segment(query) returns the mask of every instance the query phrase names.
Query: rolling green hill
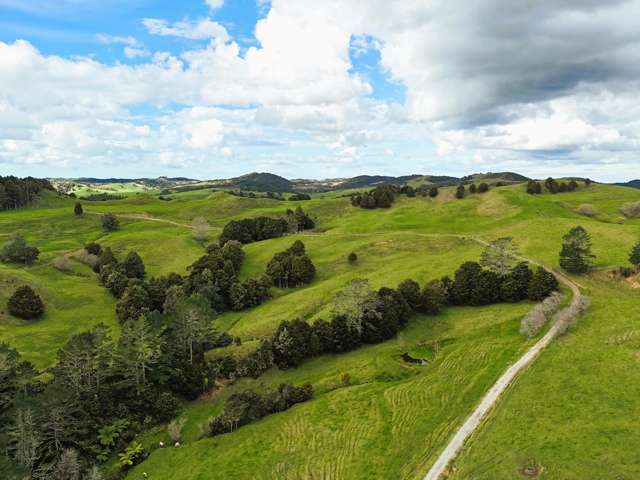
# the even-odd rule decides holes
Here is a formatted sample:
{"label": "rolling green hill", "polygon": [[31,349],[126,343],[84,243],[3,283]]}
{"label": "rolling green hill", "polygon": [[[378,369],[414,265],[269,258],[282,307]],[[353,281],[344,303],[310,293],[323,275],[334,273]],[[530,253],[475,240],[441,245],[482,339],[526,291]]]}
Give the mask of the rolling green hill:
{"label": "rolling green hill", "polygon": [[[373,287],[392,286],[411,276],[422,283],[452,273],[464,260],[477,260],[483,248],[474,239],[490,240],[511,235],[524,255],[556,269],[562,235],[578,223],[592,233],[597,270],[576,280],[593,299],[593,306],[579,324],[557,341],[520,377],[452,467],[452,479],[523,479],[529,466],[548,479],[633,478],[640,476],[640,463],[630,446],[640,441],[632,420],[640,408],[636,313],[640,292],[627,282],[609,277],[606,270],[626,263],[629,249],[640,237],[640,220],[630,220],[619,214],[623,203],[640,200],[640,190],[599,184],[560,194],[527,195],[520,183],[455,200],[452,187],[442,188],[438,198],[400,196],[391,209],[366,210],[355,208],[337,193],[315,196],[303,206],[316,220],[316,230],[247,245],[241,276],[245,278],[262,274],[269,259],[299,237],[319,271],[313,283],[301,289],[274,289],[274,299],[250,310],[224,313],[213,321],[216,327],[242,339],[244,349],[269,336],[281,320],[299,318],[312,322],[328,315],[334,295],[352,278],[367,278]],[[126,479],[139,479],[144,471],[152,478],[193,479],[290,479],[307,478],[352,479],[422,478],[450,437],[501,373],[534,342],[519,335],[519,321],[532,304],[524,303],[450,308],[436,317],[418,316],[394,339],[344,354],[320,356],[290,370],[272,369],[258,379],[242,379],[184,406],[181,416],[186,420],[181,448],[156,449],[159,440],[169,441],[163,428],[150,429],[138,439],[153,452],[147,461],[131,470]],[[246,198],[205,190],[174,194],[170,203],[144,193],[120,201],[84,203],[85,216],[73,216],[73,200],[47,194],[37,207],[0,213],[0,233],[20,232],[43,252],[36,265],[24,267],[0,263],[0,301],[3,305],[15,284],[28,283],[41,292],[49,309],[42,320],[26,323],[0,312],[0,335],[40,368],[52,366],[57,348],[72,335],[102,321],[117,331],[113,301],[86,266],[73,262],[73,273],[60,273],[49,264],[53,258],[73,252],[90,240],[109,245],[121,259],[131,249],[141,254],[150,275],[184,271],[204,250],[192,237],[189,225],[194,217],[203,216],[210,222],[214,238],[228,220],[276,214],[298,205],[294,202]],[[314,384],[314,399],[219,437],[202,438],[208,419],[220,412],[226,397],[247,387],[277,386],[281,382]],[[122,229],[108,234],[100,228],[99,214],[110,211],[120,216]],[[410,365],[401,360],[403,352],[427,360],[426,365]],[[593,205],[598,215],[588,217],[577,213],[581,204]],[[358,253],[359,262],[352,266],[345,259],[352,250]]]}

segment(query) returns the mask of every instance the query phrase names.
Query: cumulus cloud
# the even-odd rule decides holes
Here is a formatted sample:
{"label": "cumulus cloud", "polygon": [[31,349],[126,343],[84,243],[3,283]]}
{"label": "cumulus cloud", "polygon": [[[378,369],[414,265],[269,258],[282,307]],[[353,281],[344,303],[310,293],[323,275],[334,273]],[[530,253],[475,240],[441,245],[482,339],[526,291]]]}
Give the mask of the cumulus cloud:
{"label": "cumulus cloud", "polygon": [[[323,161],[357,165],[360,160],[374,155],[398,165],[406,152],[405,144],[433,146],[434,152],[460,165],[512,166],[534,172],[534,166],[563,159],[568,164],[631,166],[640,143],[640,32],[636,24],[640,14],[640,0],[581,0],[522,2],[445,0],[389,2],[381,0],[256,1],[265,16],[255,25],[255,45],[243,50],[222,25],[210,18],[172,22],[150,17],[142,21],[149,34],[206,41],[179,54],[149,51],[132,36],[97,36],[101,43],[122,45],[127,58],[150,58],[137,65],[105,65],[89,58],[66,58],[41,54],[26,40],[0,44],[0,159],[16,161],[76,162],[83,158],[133,159],[160,158],[164,165],[177,166],[202,161],[209,157],[240,158],[243,147],[284,145],[314,149]],[[375,87],[353,68],[352,59],[377,49],[384,72],[407,88],[404,105],[371,96]],[[158,111],[152,119],[134,115],[136,105],[153,105]],[[222,0],[206,1],[211,9],[222,7]]]}

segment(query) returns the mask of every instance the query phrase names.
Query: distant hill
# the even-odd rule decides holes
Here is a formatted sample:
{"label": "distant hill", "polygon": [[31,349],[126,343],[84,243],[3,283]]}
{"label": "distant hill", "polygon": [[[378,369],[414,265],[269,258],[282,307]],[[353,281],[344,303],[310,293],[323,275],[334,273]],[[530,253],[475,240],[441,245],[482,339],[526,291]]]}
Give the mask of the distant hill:
{"label": "distant hill", "polygon": [[294,184],[289,180],[283,177],[274,174],[263,172],[260,173],[255,172],[231,179],[213,181],[213,186],[229,187],[241,190],[265,192],[275,192],[282,193],[294,191]]}
{"label": "distant hill", "polygon": [[635,179],[637,180],[632,180],[627,182],[621,183],[623,182],[615,183],[613,184],[619,186],[623,186],[630,187],[640,189],[640,179]]}
{"label": "distant hill", "polygon": [[517,183],[529,181],[530,178],[520,174],[512,172],[488,172],[486,173],[478,173],[463,177],[459,180],[463,182],[478,181],[483,181],[489,183],[505,182],[510,183]]}
{"label": "distant hill", "polygon": [[73,179],[79,183],[90,184],[103,184],[112,183],[117,184],[136,183],[142,183],[150,185],[154,185],[166,183],[185,182],[198,182],[199,180],[187,178],[188,177],[159,177],[155,179],[149,178],[137,178],[133,179],[117,178],[104,178],[82,177],[81,178]]}

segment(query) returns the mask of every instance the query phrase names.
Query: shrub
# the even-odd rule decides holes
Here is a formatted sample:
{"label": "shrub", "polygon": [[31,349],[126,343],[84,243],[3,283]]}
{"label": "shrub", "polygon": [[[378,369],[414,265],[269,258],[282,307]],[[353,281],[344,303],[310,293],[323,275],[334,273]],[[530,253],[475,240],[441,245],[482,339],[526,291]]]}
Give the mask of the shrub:
{"label": "shrub", "polygon": [[633,219],[640,218],[640,201],[636,202],[632,202],[624,204],[621,209],[622,214],[628,218]]}
{"label": "shrub", "polygon": [[638,241],[634,246],[631,251],[629,255],[629,262],[637,267],[640,266],[640,241]]}
{"label": "shrub", "polygon": [[160,423],[168,421],[174,417],[180,408],[180,402],[171,392],[162,392],[155,401],[153,408],[155,415],[155,419]]}
{"label": "shrub", "polygon": [[17,317],[25,319],[32,319],[41,317],[44,312],[44,304],[39,295],[29,286],[22,286],[17,289],[8,301],[7,306],[9,313]]}
{"label": "shrub", "polygon": [[76,253],[75,252],[74,256],[77,260],[93,268],[98,263],[98,258],[96,255],[89,253],[84,248]]}
{"label": "shrub", "polygon": [[11,238],[2,248],[0,251],[0,260],[4,262],[11,262],[27,264],[32,264],[38,257],[40,252],[36,247],[32,247],[27,244],[24,238],[19,234],[14,234]]}
{"label": "shrub", "polygon": [[207,220],[203,217],[199,216],[194,218],[192,222],[192,234],[194,239],[199,242],[204,242],[209,237],[210,226]]}
{"label": "shrub", "polygon": [[119,229],[119,221],[115,215],[111,213],[107,213],[102,216],[102,225],[104,230],[109,231],[114,231]]}
{"label": "shrub", "polygon": [[167,426],[167,432],[170,438],[173,443],[179,442],[181,439],[182,428],[186,422],[186,418],[182,418],[178,419],[173,419]]}
{"label": "shrub", "polygon": [[428,193],[429,197],[433,198],[437,197],[437,196],[439,192],[438,187],[434,187],[436,186],[430,188]]}
{"label": "shrub", "polygon": [[145,275],[145,269],[144,264],[141,258],[135,251],[130,251],[127,255],[124,262],[120,265],[122,272],[128,278],[134,278],[143,279]]}
{"label": "shrub", "polygon": [[572,326],[576,324],[579,317],[585,313],[590,304],[591,300],[588,296],[581,295],[577,302],[572,304],[558,312],[554,317],[553,322],[558,324],[558,333],[559,335],[563,334]]}
{"label": "shrub", "polygon": [[592,217],[596,216],[598,212],[594,206],[590,204],[580,204],[577,209],[577,213],[588,217]]}
{"label": "shrub", "polygon": [[64,272],[68,272],[72,270],[71,265],[69,259],[65,256],[58,256],[52,260],[52,266],[58,270]]}
{"label": "shrub", "polygon": [[102,249],[101,245],[95,242],[92,242],[85,245],[84,249],[87,253],[98,256],[102,253]]}
{"label": "shrub", "polygon": [[480,183],[478,187],[478,193],[482,194],[483,193],[487,192],[489,190],[489,186],[488,184],[483,182],[484,183]]}
{"label": "shrub", "polygon": [[349,263],[351,264],[355,264],[357,262],[358,258],[357,254],[355,252],[351,252],[348,256],[347,258]]}
{"label": "shrub", "polygon": [[76,202],[74,208],[74,214],[77,216],[81,216],[83,213],[83,208],[81,203],[80,202]]}
{"label": "shrub", "polygon": [[461,199],[464,198],[465,194],[465,186],[463,185],[459,185],[456,190],[455,196],[457,199]]}
{"label": "shrub", "polygon": [[554,292],[542,302],[535,305],[522,319],[520,329],[520,333],[529,337],[532,337],[538,334],[540,330],[546,322],[548,315],[557,309],[561,301],[561,294]]}

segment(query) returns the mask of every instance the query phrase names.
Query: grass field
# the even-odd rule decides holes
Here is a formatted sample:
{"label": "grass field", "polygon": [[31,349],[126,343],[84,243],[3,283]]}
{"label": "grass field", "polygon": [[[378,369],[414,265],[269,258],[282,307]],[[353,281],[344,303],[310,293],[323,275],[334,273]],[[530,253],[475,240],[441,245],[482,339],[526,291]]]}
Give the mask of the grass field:
{"label": "grass field", "polygon": [[[319,274],[309,287],[274,291],[275,298],[252,310],[226,313],[213,321],[216,326],[242,338],[246,345],[270,334],[281,320],[327,318],[333,296],[352,278],[368,278],[373,287],[394,286],[409,276],[421,282],[451,273],[465,260],[477,259],[482,249],[471,237],[489,239],[511,235],[526,256],[555,267],[562,235],[579,223],[593,235],[598,272],[577,280],[593,298],[593,306],[575,329],[554,343],[515,384],[454,465],[453,478],[523,478],[520,471],[529,464],[541,465],[540,478],[639,478],[640,460],[630,447],[640,440],[632,421],[640,411],[640,334],[637,311],[640,292],[610,279],[600,270],[625,264],[629,248],[640,236],[640,220],[627,220],[618,212],[623,203],[640,199],[640,190],[597,185],[567,194],[526,196],[523,185],[513,185],[454,201],[451,189],[443,189],[437,199],[400,197],[390,210],[362,210],[351,207],[348,199],[326,195],[303,202],[243,198],[204,190],[174,194],[168,203],[145,193],[113,202],[84,202],[84,218],[73,217],[73,202],[52,196],[41,201],[39,207],[0,214],[0,240],[17,230],[42,251],[40,260],[31,267],[0,265],[0,301],[3,305],[15,284],[29,283],[42,293],[49,310],[42,320],[27,324],[0,312],[0,335],[41,368],[53,364],[56,350],[72,335],[102,320],[117,330],[113,301],[85,266],[74,264],[74,274],[57,272],[49,261],[95,240],[112,247],[121,258],[131,249],[139,251],[151,276],[184,269],[204,251],[187,228],[194,216],[206,217],[215,236],[229,219],[275,214],[300,205],[317,218],[317,230],[297,237],[303,240]],[[531,306],[525,303],[477,308],[451,308],[437,317],[418,317],[395,339],[343,355],[318,357],[290,371],[271,370],[258,380],[245,380],[185,407],[185,442],[181,448],[157,450],[126,478],[140,479],[142,470],[159,479],[266,478],[422,478],[450,437],[493,382],[530,344],[518,334],[519,319]],[[221,437],[199,439],[208,420],[221,409],[225,396],[245,387],[277,384],[284,381],[296,383],[312,382],[316,391],[315,399]],[[273,254],[289,246],[294,238],[286,237],[248,245],[241,277],[260,275]],[[121,231],[104,234],[97,214],[109,211],[121,215]],[[398,356],[407,351],[432,360],[425,366],[406,365]],[[576,213],[579,205],[588,203],[599,211],[593,219]],[[142,436],[149,447],[165,435],[158,429]],[[359,263],[350,266],[345,259],[350,251],[358,252]],[[340,383],[344,372],[350,374],[350,386]]]}

